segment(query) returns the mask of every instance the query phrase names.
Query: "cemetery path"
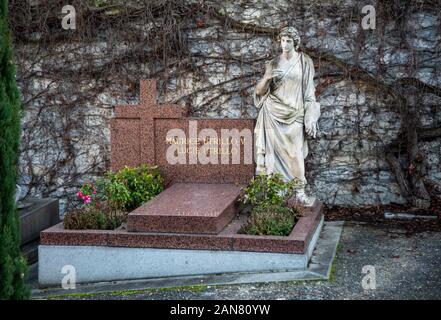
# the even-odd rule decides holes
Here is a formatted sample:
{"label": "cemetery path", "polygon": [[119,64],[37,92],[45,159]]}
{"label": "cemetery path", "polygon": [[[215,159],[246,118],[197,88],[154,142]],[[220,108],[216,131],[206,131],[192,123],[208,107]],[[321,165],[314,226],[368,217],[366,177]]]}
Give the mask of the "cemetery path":
{"label": "cemetery path", "polygon": [[[424,232],[407,235],[404,229],[379,224],[346,222],[344,226],[333,267],[330,281],[300,281],[236,285],[206,286],[183,288],[151,289],[132,292],[129,283],[126,290],[113,292],[109,285],[109,292],[83,295],[47,296],[47,298],[66,299],[150,299],[154,300],[169,299],[209,299],[250,299],[254,300],[277,299],[305,299],[309,300],[320,299],[441,299],[441,269],[439,265],[441,261],[441,233],[435,232]],[[362,281],[364,277],[373,275],[372,268],[368,267],[368,273],[363,273],[363,266],[373,266],[375,270],[376,289],[363,289]],[[374,283],[367,281],[370,286]]]}

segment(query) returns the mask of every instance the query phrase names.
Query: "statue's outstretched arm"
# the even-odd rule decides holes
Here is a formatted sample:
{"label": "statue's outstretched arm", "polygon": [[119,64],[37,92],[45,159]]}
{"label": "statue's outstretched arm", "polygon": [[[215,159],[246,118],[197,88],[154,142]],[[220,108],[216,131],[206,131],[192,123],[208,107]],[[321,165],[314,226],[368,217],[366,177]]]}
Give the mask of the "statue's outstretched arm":
{"label": "statue's outstretched arm", "polygon": [[269,89],[271,82],[274,78],[280,78],[283,76],[284,72],[281,70],[272,68],[271,63],[272,62],[270,62],[266,64],[265,73],[262,79],[258,82],[256,86],[255,91],[258,96],[262,96],[266,94]]}
{"label": "statue's outstretched arm", "polygon": [[267,64],[265,69],[265,73],[263,77],[257,84],[255,88],[255,91],[258,96],[262,96],[266,94],[268,90],[272,79],[271,76],[271,69],[269,64]]}

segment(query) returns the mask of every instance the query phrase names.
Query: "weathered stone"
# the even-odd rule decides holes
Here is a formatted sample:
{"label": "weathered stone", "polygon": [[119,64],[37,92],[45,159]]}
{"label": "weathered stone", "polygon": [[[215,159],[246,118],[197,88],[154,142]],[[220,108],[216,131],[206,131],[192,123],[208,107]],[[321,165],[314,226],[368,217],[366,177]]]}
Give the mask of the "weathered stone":
{"label": "weathered stone", "polygon": [[[87,43],[59,43],[53,48],[40,48],[30,43],[16,43],[15,48],[18,72],[18,80],[26,110],[23,119],[23,133],[19,168],[20,174],[19,183],[30,196],[47,196],[60,197],[60,213],[62,213],[68,197],[85,178],[94,180],[109,168],[110,157],[109,122],[115,104],[135,104],[139,100],[137,86],[138,81],[161,69],[161,61],[125,61],[124,56],[136,43],[113,42],[107,44],[102,37]],[[390,172],[384,160],[384,148],[397,139],[402,121],[396,106],[370,85],[347,78],[327,86],[322,85],[329,70],[338,77],[346,73],[336,66],[328,65],[321,59],[316,64],[317,75],[315,81],[321,92],[317,99],[321,105],[320,131],[316,140],[310,142],[310,155],[307,162],[312,172],[307,178],[313,192],[328,204],[352,205],[358,203],[384,204],[401,201],[392,175],[389,182],[355,178],[352,174],[339,175],[343,165],[353,172],[357,170],[374,177],[380,172]],[[289,11],[301,34],[304,48],[333,55],[349,65],[355,64],[389,84],[394,84],[399,78],[414,77],[430,85],[441,87],[441,59],[438,52],[440,19],[437,13],[424,8],[410,14],[403,24],[405,40],[409,47],[403,46],[399,26],[395,21],[386,21],[385,33],[380,40],[377,33],[359,29],[359,23],[344,21],[347,16],[361,11],[360,3],[353,1],[321,1],[319,9],[315,10],[313,5],[302,11],[291,1],[234,0],[224,1],[225,13],[240,21],[270,28],[285,19]],[[186,32],[193,69],[180,71],[174,65],[170,67],[167,81],[159,84],[169,89],[160,91],[158,103],[186,103],[185,99],[178,99],[191,95],[191,116],[218,118],[257,117],[257,112],[253,105],[251,89],[243,85],[262,76],[266,59],[273,56],[274,38],[265,34],[232,28],[208,17],[204,28],[189,27]],[[436,127],[441,123],[441,98],[436,95],[417,92],[412,104],[419,111],[419,126]],[[122,60],[121,68],[113,73],[112,79],[106,79],[102,90],[100,80],[92,77],[81,80],[67,77],[86,63],[102,69],[113,58]],[[441,174],[440,163],[440,138],[419,144],[427,169],[427,179],[439,184]],[[139,25],[133,22],[132,27],[140,31],[140,36],[150,33],[153,26],[150,22]],[[66,112],[63,107],[67,101],[79,101]],[[229,98],[214,99],[224,91],[233,92]],[[328,10],[339,13],[337,17],[322,16]],[[359,154],[369,154],[373,159],[367,160]],[[357,194],[352,192],[355,187],[365,191]],[[141,43],[143,50],[149,51],[147,44]],[[93,96],[92,91],[98,88],[102,91]],[[61,54],[55,58],[50,55],[55,52]],[[374,188],[369,184],[378,184],[378,189]]]}

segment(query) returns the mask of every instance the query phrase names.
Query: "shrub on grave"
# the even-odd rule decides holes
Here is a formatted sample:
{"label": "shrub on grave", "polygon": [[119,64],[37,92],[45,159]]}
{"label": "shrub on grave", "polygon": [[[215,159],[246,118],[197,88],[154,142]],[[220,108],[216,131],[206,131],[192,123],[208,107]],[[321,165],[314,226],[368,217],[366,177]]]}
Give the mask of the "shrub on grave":
{"label": "shrub on grave", "polygon": [[259,174],[252,179],[249,185],[245,188],[240,200],[244,205],[248,204],[252,206],[251,212],[246,224],[238,232],[253,235],[272,235],[285,236],[289,235],[296,222],[302,214],[302,210],[298,207],[292,207],[287,205],[287,200],[295,193],[295,188],[299,185],[299,181],[295,180],[285,182],[279,173],[272,174]]}
{"label": "shrub on grave", "polygon": [[141,165],[142,166],[131,168],[127,166],[115,173],[111,172],[107,172],[104,179],[98,183],[103,187],[101,189],[103,192],[102,196],[113,206],[123,210],[130,211],[140,206],[154,197],[163,191],[163,179],[157,166],[153,166]]}
{"label": "shrub on grave", "polygon": [[142,166],[132,168],[127,166],[117,172],[110,171],[105,173],[104,177],[98,180],[95,184],[89,183],[85,183],[77,193],[77,197],[81,203],[74,206],[74,208],[66,213],[64,220],[64,227],[67,229],[115,229],[127,221],[128,212],[140,206],[160,193],[163,189],[163,179],[157,167],[153,166],[141,165]]}
{"label": "shrub on grave", "polygon": [[268,205],[270,206],[258,207],[254,207],[247,222],[238,232],[239,233],[254,235],[264,235],[287,236],[290,234],[295,224],[301,215],[300,209],[286,206],[276,205]]}
{"label": "shrub on grave", "polygon": [[129,213],[110,207],[111,206],[101,207],[91,205],[71,210],[64,216],[64,227],[67,229],[89,229],[112,230],[117,228],[127,220],[127,214]]}

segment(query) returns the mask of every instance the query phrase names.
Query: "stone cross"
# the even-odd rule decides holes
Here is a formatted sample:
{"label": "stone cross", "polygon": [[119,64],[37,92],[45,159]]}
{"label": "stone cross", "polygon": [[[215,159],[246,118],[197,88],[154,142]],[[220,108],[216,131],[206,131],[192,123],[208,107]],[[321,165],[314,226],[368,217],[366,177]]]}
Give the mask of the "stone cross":
{"label": "stone cross", "polygon": [[110,120],[111,136],[111,169],[114,171],[121,169],[125,165],[136,166],[142,164],[156,164],[156,159],[155,148],[154,144],[155,138],[155,119],[159,119],[163,118],[167,119],[180,118],[185,117],[188,113],[188,109],[178,105],[169,104],[157,105],[157,99],[156,80],[140,80],[140,103],[137,105],[124,105],[116,106],[114,118]]}

